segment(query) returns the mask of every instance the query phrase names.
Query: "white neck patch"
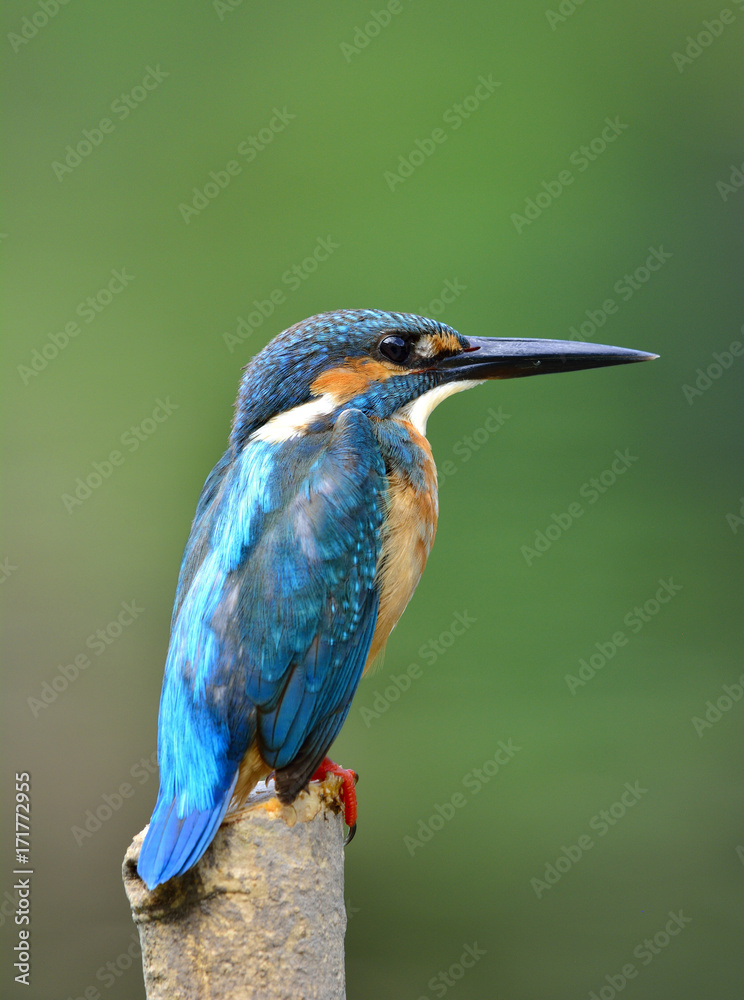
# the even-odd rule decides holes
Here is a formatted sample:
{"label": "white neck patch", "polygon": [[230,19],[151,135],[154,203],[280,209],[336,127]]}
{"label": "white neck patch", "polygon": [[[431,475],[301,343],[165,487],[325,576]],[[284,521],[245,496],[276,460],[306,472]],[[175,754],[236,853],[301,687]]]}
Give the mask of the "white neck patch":
{"label": "white neck patch", "polygon": [[426,436],[427,421],[434,409],[445,399],[454,394],[482,384],[484,380],[466,380],[446,383],[428,391],[395,413],[394,417],[408,420],[422,435]]}
{"label": "white neck patch", "polygon": [[[338,400],[329,392],[320,397],[276,415],[251,435],[251,439],[272,443],[280,443],[303,434],[309,426],[319,418],[330,414],[339,406]],[[482,384],[484,380],[466,380],[448,383],[435,387],[394,413],[392,417],[408,420],[422,435],[426,435],[427,421],[434,409],[444,400],[454,394]]]}
{"label": "white neck patch", "polygon": [[306,403],[290,409],[273,417],[251,435],[251,440],[258,440],[270,443],[280,443],[294,437],[302,435],[306,429],[310,425],[319,417],[330,414],[339,404],[333,395],[325,394]]}

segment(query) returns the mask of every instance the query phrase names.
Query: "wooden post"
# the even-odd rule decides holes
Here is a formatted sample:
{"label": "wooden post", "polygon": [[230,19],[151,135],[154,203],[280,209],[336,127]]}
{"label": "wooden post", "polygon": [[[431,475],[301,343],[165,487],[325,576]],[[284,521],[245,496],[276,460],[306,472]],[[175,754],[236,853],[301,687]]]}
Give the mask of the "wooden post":
{"label": "wooden post", "polygon": [[145,831],[138,834],[128,850],[123,865],[124,884],[141,940],[147,1000],[280,1000],[345,1000],[344,945],[346,922],[343,889],[343,835],[341,780],[330,774],[323,783],[315,783],[290,806],[283,806],[273,795],[271,784],[260,783],[242,810],[226,819],[203,858],[193,869],[150,892],[136,873],[136,865]]}

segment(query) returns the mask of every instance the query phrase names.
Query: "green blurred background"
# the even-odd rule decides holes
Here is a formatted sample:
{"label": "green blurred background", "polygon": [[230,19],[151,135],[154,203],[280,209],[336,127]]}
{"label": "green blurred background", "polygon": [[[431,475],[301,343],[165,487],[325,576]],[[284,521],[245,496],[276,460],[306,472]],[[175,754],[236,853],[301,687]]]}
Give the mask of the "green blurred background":
{"label": "green blurred background", "polygon": [[[361,772],[359,834],[346,856],[348,997],[564,998],[568,997],[740,997],[744,863],[739,756],[744,700],[705,713],[741,675],[741,356],[703,374],[742,334],[742,190],[718,188],[742,162],[741,66],[744,8],[696,42],[721,5],[690,2],[486,3],[193,3],[43,5],[11,1],[4,5],[3,310],[5,445],[1,605],[4,619],[2,950],[9,966],[14,942],[11,813],[14,771],[31,772],[33,805],[33,981],[26,993],[5,971],[0,996],[142,998],[141,970],[126,957],[134,933],[119,873],[124,850],[150,816],[158,781],[141,763],[155,748],[158,701],[178,566],[201,484],[224,447],[242,364],[278,331],[313,313],[345,306],[433,313],[465,334],[572,338],[585,322],[584,337],[660,353],[654,364],[488,385],[449,400],[431,419],[429,436],[443,474],[439,537],[418,592],[390,642],[382,669],[363,682],[334,754]],[[570,676],[619,630],[626,641],[586,683],[570,691]],[[86,641],[118,617],[124,601],[143,610],[99,655]],[[114,449],[124,458],[82,503],[64,500]],[[594,845],[547,890],[534,883],[586,834]],[[584,511],[538,557],[522,551],[575,503]],[[180,210],[234,159],[241,168],[199,212]],[[597,816],[637,782],[644,791],[605,832]],[[478,792],[473,775],[510,740],[518,748]],[[591,477],[609,482],[616,449],[631,455],[624,472],[591,503]],[[117,807],[90,837],[75,832],[107,797]],[[98,312],[76,311],[124,269],[125,289],[97,297]],[[670,910],[693,919],[663,944]],[[476,621],[450,644],[449,626],[457,612]],[[477,945],[479,960],[457,980],[463,948]],[[395,682],[413,663],[421,669],[397,701]],[[666,604],[652,604],[662,579],[679,588]],[[607,126],[617,122],[613,141],[581,153]],[[254,330],[237,345],[225,343],[242,318]],[[668,256],[656,272],[641,271],[652,248]],[[99,142],[75,162],[86,129]],[[151,421],[159,399],[170,404],[167,421]],[[249,316],[275,293],[272,316]],[[69,666],[83,653],[91,663],[76,676]],[[555,197],[557,177],[567,169],[573,180]],[[619,989],[628,962],[638,972]]]}

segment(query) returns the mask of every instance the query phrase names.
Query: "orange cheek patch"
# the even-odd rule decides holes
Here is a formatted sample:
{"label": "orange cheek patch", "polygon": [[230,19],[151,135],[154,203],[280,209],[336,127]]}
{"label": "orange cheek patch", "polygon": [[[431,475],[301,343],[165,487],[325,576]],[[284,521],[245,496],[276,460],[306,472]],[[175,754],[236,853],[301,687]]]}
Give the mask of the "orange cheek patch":
{"label": "orange cheek patch", "polygon": [[328,370],[319,376],[311,385],[311,392],[317,396],[331,394],[339,404],[345,403],[368,390],[372,383],[385,381],[396,373],[396,369],[388,367],[381,363],[369,358],[355,358],[346,360],[344,365]]}

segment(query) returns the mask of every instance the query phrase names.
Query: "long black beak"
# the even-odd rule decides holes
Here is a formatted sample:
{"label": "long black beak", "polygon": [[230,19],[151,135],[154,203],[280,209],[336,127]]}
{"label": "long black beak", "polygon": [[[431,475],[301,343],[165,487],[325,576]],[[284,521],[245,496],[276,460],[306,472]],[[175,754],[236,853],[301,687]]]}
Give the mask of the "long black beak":
{"label": "long black beak", "polygon": [[449,380],[476,380],[513,378],[558,372],[564,372],[651,360],[659,355],[624,348],[572,341],[469,337],[467,346],[464,352],[438,362],[437,368],[447,373]]}

